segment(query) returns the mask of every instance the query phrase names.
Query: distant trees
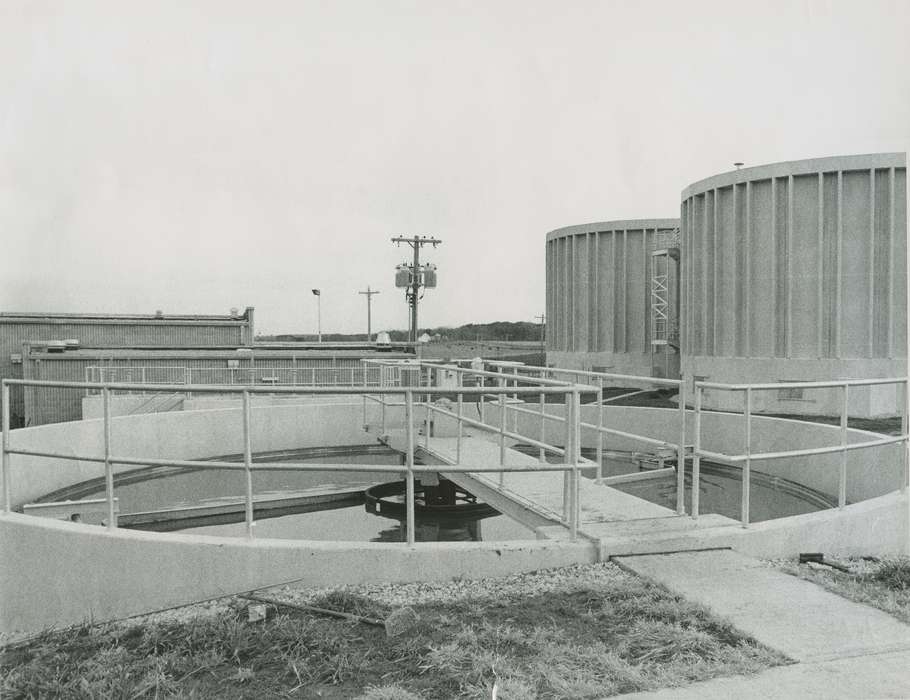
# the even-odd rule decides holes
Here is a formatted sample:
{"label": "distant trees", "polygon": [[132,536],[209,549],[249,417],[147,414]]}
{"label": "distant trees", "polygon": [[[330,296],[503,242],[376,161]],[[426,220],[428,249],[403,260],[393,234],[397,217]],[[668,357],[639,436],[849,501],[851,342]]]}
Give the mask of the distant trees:
{"label": "distant trees", "polygon": [[[457,327],[420,328],[420,333],[427,332],[433,339],[438,336],[440,340],[459,341],[493,340],[500,341],[539,341],[541,337],[541,325],[536,323],[499,321],[485,324],[468,324]],[[257,335],[257,340],[284,342],[316,342],[317,338],[316,334],[279,334],[277,335]],[[322,342],[366,342],[366,334],[338,334],[322,333]],[[390,330],[389,334],[392,342],[407,342],[409,333],[405,330]]]}

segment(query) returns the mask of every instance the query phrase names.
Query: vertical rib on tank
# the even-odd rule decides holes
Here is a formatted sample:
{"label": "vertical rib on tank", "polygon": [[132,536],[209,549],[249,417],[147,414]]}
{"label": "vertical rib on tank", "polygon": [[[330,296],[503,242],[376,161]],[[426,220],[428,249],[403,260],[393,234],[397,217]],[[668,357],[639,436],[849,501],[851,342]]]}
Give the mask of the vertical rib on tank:
{"label": "vertical rib on tank", "polygon": [[646,219],[602,222],[565,227],[548,233],[546,239],[547,362],[556,366],[651,376],[651,329],[649,321],[652,252],[658,245],[662,236],[673,233],[679,226],[678,219]]}
{"label": "vertical rib on tank", "polygon": [[[693,184],[683,191],[681,204],[682,274],[682,366],[684,377],[723,382],[779,382],[903,376],[907,374],[906,306],[906,154],[895,153],[834,157],[772,164],[724,173]],[[839,391],[783,390],[756,394],[757,409],[782,413],[833,414],[839,410]],[[851,390],[850,414],[871,416],[896,414],[900,405],[900,391],[893,386]],[[741,408],[742,395],[710,390],[704,400],[708,406]]]}

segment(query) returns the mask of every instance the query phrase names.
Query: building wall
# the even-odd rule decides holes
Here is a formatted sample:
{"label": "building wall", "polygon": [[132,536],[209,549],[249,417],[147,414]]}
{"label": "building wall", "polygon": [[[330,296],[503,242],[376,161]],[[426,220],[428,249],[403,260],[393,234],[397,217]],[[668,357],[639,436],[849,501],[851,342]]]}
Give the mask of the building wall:
{"label": "building wall", "polygon": [[[365,350],[331,351],[258,348],[250,350],[179,350],[170,349],[148,350],[79,350],[60,353],[49,353],[43,350],[27,353],[23,361],[24,377],[30,379],[71,382],[102,381],[172,384],[264,384],[267,378],[281,384],[324,385],[360,383],[363,379],[361,358],[373,355],[387,359],[403,357],[401,353],[377,353]],[[88,391],[82,389],[51,387],[18,387],[23,390],[22,416],[27,427],[82,419],[82,402]]]}
{"label": "building wall", "polygon": [[[213,346],[232,347],[252,345],[255,336],[254,325],[254,308],[248,307],[240,316],[140,315],[11,313],[0,314],[0,378],[23,378],[22,352],[24,344],[35,344],[41,341],[79,339],[81,347],[194,346]],[[25,395],[20,387],[11,387],[11,424],[15,427],[25,424]]]}
{"label": "building wall", "polygon": [[[780,163],[724,173],[690,185],[682,194],[681,214],[682,276],[682,370],[685,377],[721,382],[762,382],[898,376],[907,374],[906,235],[906,154],[872,154]],[[764,398],[761,410],[790,413],[833,413],[841,400],[836,392],[818,392],[800,397],[798,392],[781,392]],[[857,392],[851,410],[861,415],[884,415],[897,413],[901,397],[891,387]],[[718,408],[740,406],[742,397],[724,392],[710,392],[705,404]]]}
{"label": "building wall", "polygon": [[589,369],[597,367],[607,371],[651,375],[650,283],[652,259],[651,253],[660,234],[672,233],[680,225],[676,218],[603,222],[566,227],[547,234],[546,254],[547,362],[566,367]]}

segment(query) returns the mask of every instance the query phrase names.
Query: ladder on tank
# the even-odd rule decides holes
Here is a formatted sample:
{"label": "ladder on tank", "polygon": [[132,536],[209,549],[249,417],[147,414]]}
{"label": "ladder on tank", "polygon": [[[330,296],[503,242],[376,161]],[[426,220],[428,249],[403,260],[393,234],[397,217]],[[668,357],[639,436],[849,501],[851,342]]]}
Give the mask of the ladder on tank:
{"label": "ladder on tank", "polygon": [[[653,242],[655,246],[651,253],[650,308],[652,371],[660,369],[662,374],[667,377],[678,374],[678,369],[670,366],[672,356],[679,357],[679,265],[680,257],[679,228],[672,231],[657,232]],[[661,360],[658,365],[658,355]]]}

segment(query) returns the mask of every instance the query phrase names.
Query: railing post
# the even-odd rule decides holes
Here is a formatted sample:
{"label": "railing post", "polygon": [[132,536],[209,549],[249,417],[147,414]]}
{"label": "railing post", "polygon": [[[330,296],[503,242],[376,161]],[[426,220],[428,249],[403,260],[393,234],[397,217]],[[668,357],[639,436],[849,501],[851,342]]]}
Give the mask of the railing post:
{"label": "railing post", "polygon": [[[505,466],[505,437],[506,415],[506,394],[501,392],[505,387],[505,380],[501,376],[498,380],[498,385],[501,393],[499,393],[499,406],[500,410],[499,423],[499,451],[500,465]],[[504,472],[500,470],[499,481],[500,488],[504,483]]]}
{"label": "railing post", "polygon": [[414,464],[414,428],[413,423],[414,417],[413,394],[411,389],[407,388],[405,392],[406,448],[406,539],[407,544],[411,546],[415,544],[415,535],[414,478],[413,468]]}
{"label": "railing post", "polygon": [[563,472],[563,519],[568,526],[571,520],[571,512],[570,493],[571,483],[570,468],[574,451],[572,444],[573,435],[572,424],[572,419],[573,403],[571,400],[571,395],[567,392],[563,394],[564,402],[564,463],[567,467]]}
{"label": "railing post", "polygon": [[580,484],[579,463],[581,456],[581,393],[576,389],[572,393],[573,403],[573,452],[572,475],[572,509],[571,514],[570,537],[573,542],[577,539],[577,534],[580,524]]}
{"label": "railing post", "polygon": [[2,382],[2,409],[2,464],[0,464],[0,469],[2,469],[2,487],[3,509],[5,513],[11,512],[10,458],[8,450],[9,446],[10,416],[10,388],[4,379]]}
{"label": "railing post", "polygon": [[[845,383],[842,387],[842,399],[840,421],[840,429],[841,445],[845,449],[848,442],[848,398],[849,386]],[[847,456],[847,450],[843,449],[841,454],[838,495],[838,509],[845,508],[846,502]]]}
{"label": "railing post", "polygon": [[685,502],[684,498],[685,482],[685,453],[686,431],[686,400],[685,381],[681,380],[679,386],[679,394],[678,394],[680,417],[680,428],[679,443],[677,447],[677,495],[676,510],[678,515],[685,515]]}
{"label": "railing post", "polygon": [[102,390],[103,418],[103,441],[105,476],[105,493],[107,509],[107,529],[113,529],[117,527],[114,505],[114,491],[113,468],[111,460],[111,420],[110,397],[110,389],[105,386]]}
{"label": "railing post", "polygon": [[[518,433],[519,425],[519,414],[517,411],[513,411],[513,432]],[[513,373],[515,377],[513,381],[513,387],[518,388],[518,368],[517,366],[513,368]],[[519,398],[517,393],[512,395],[515,402],[518,402]]]}
{"label": "railing post", "polygon": [[[366,366],[361,359],[361,366],[363,369],[362,375],[363,381],[363,387],[364,391],[363,396],[363,423],[365,430],[368,426],[367,419],[367,387],[368,389],[367,381]],[[352,370],[352,386],[353,384],[353,368]]]}
{"label": "railing post", "polygon": [[[541,393],[539,398],[540,406],[540,443],[546,443],[545,435],[546,431],[545,394]],[[542,463],[546,463],[546,455],[544,447],[539,447],[539,461]]]}
{"label": "railing post", "polygon": [[750,521],[750,513],[751,471],[751,423],[752,401],[752,388],[746,388],[744,399],[745,404],[744,408],[745,422],[745,442],[746,458],[744,468],[742,474],[742,494],[741,513],[742,525],[744,528],[748,526]]}
{"label": "railing post", "polygon": [[463,429],[463,425],[462,421],[463,417],[463,394],[459,393],[457,397],[457,431],[456,454],[456,464],[460,465],[461,463]]}
{"label": "railing post", "polygon": [[[907,437],[910,426],[910,382],[906,378],[903,382],[904,391],[903,396],[903,405],[901,425],[901,434]],[[902,491],[906,492],[910,483],[910,438],[905,437],[902,453],[903,461],[903,484]]]}
{"label": "railing post", "polygon": [[598,421],[597,442],[596,461],[597,463],[596,478],[600,480],[603,476],[603,450],[604,434],[602,430],[604,426],[603,377],[598,377],[599,385],[597,394],[598,408]]}
{"label": "railing post", "polygon": [[242,393],[242,409],[245,475],[246,479],[245,488],[245,511],[246,535],[252,539],[254,531],[254,519],[252,473],[251,415],[250,392],[245,389]]}
{"label": "railing post", "polygon": [[698,519],[699,513],[700,464],[700,433],[701,415],[702,387],[696,384],[695,390],[693,440],[692,476],[691,497],[691,516]]}

